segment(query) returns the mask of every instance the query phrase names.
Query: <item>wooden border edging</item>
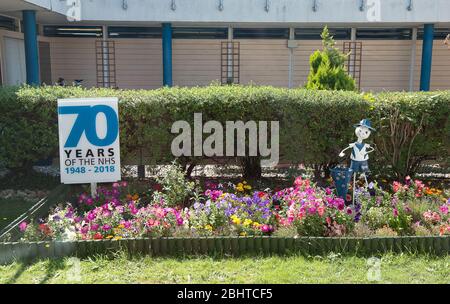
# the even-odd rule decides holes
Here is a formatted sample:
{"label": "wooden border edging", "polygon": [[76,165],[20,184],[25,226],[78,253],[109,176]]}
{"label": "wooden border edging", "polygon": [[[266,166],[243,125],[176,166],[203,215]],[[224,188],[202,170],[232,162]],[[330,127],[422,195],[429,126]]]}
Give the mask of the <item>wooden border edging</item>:
{"label": "wooden border edging", "polygon": [[126,252],[129,256],[138,255],[162,256],[187,255],[229,255],[233,256],[248,255],[292,254],[315,255],[323,255],[331,252],[346,254],[373,255],[389,252],[400,253],[421,253],[439,255],[445,255],[450,253],[450,236],[419,236],[359,238],[351,237],[270,237],[266,236],[238,237],[225,236],[221,237],[175,238],[171,237],[155,238],[140,238],[116,240],[96,240],[29,242],[16,242],[0,243],[0,264],[7,264],[16,261],[25,261],[43,258],[58,258],[72,256],[82,258],[98,254],[108,255],[120,251]]}

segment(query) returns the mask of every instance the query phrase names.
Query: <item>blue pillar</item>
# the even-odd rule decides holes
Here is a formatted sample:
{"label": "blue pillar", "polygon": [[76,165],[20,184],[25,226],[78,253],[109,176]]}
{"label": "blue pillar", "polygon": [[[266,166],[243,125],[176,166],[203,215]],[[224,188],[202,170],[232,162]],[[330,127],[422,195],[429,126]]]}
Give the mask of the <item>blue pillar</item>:
{"label": "blue pillar", "polygon": [[170,23],[162,23],[162,40],[163,62],[163,86],[172,86],[173,83],[172,78],[172,27]]}
{"label": "blue pillar", "polygon": [[38,44],[37,42],[37,33],[36,12],[31,10],[25,10],[22,12],[23,18],[24,40],[25,50],[26,74],[27,84],[34,85],[40,85],[39,66]]}
{"label": "blue pillar", "polygon": [[432,62],[433,42],[434,38],[434,24],[425,24],[424,27],[423,43],[422,52],[421,74],[420,85],[420,91],[429,91],[430,89],[431,74]]}

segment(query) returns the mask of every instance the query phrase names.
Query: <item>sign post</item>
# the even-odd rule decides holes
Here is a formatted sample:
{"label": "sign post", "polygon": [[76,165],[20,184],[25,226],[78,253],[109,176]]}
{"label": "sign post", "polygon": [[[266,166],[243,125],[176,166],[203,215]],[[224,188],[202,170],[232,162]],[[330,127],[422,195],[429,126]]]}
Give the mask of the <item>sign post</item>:
{"label": "sign post", "polygon": [[120,163],[119,126],[118,111],[118,98],[79,98],[75,99],[58,99],[58,118],[60,157],[60,167],[61,183],[70,184],[91,183],[91,195],[95,195],[98,182],[113,182],[121,180]]}

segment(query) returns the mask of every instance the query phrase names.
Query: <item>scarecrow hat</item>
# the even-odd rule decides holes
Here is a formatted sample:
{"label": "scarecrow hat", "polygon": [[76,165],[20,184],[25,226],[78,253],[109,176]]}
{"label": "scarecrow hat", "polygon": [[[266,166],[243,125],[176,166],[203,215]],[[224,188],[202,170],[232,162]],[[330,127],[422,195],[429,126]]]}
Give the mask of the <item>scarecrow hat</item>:
{"label": "scarecrow hat", "polygon": [[371,121],[368,119],[362,119],[359,123],[354,125],[355,128],[361,126],[365,127],[373,131],[377,131],[371,126]]}

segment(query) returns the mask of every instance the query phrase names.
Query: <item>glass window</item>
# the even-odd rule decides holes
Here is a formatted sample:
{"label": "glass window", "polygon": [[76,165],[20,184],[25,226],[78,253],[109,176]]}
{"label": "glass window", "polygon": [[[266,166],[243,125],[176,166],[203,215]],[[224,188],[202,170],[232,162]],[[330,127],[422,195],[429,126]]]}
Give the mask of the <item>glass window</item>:
{"label": "glass window", "polygon": [[233,30],[233,35],[235,39],[289,39],[289,28],[237,28]]}
{"label": "glass window", "polygon": [[412,29],[408,28],[358,28],[356,31],[356,38],[362,40],[366,39],[370,39],[377,40],[375,39],[384,40],[412,40]]}
{"label": "glass window", "polygon": [[[450,28],[435,28],[434,31],[434,39],[437,40],[444,40],[450,33]],[[419,28],[418,31],[418,39],[423,39],[424,28]]]}
{"label": "glass window", "polygon": [[[295,31],[295,39],[304,40],[321,40],[321,34],[323,30],[323,28],[296,28]],[[333,39],[342,40],[347,40],[351,39],[351,29],[349,28],[329,28],[329,33],[335,38]]]}
{"label": "glass window", "polygon": [[110,26],[108,29],[108,37],[111,38],[162,38],[162,31],[161,27],[125,27]]}
{"label": "glass window", "polygon": [[4,29],[12,31],[16,31],[16,24],[15,19],[3,16],[0,16],[0,29]]}
{"label": "glass window", "polygon": [[44,26],[44,36],[55,37],[90,37],[97,38],[103,36],[103,31],[101,26]]}
{"label": "glass window", "polygon": [[227,39],[228,33],[228,28],[195,28],[173,27],[173,38],[178,39]]}

